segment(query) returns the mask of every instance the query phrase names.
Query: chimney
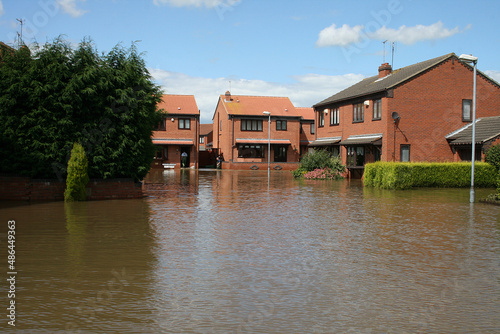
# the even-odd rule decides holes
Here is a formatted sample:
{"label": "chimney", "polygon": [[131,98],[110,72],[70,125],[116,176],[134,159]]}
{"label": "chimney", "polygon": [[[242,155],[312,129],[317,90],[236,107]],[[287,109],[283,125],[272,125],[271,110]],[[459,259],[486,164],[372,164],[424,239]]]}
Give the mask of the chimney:
{"label": "chimney", "polygon": [[231,100],[231,93],[228,91],[226,91],[225,96],[225,100],[226,102],[230,102]]}
{"label": "chimney", "polygon": [[388,63],[384,63],[378,68],[379,72],[379,78],[385,77],[386,76],[392,73],[392,67]]}

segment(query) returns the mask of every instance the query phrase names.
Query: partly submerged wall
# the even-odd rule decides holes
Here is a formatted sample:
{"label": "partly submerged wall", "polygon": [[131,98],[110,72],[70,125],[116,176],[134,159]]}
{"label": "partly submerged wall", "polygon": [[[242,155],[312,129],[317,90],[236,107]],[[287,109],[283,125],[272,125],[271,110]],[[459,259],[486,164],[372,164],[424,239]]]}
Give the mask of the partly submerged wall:
{"label": "partly submerged wall", "polygon": [[[54,179],[32,179],[28,177],[8,176],[0,176],[0,200],[29,201],[41,201],[46,200],[53,201],[64,200],[65,182]],[[87,185],[87,200],[125,199],[136,198],[143,198],[142,184],[134,182],[132,179],[111,179],[107,180],[99,179],[91,179]]]}

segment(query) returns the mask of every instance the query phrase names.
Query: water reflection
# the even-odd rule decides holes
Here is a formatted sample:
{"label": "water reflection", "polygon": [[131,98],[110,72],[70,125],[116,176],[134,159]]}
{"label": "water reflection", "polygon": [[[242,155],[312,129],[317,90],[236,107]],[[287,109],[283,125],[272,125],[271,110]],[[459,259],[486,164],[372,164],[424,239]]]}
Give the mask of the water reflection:
{"label": "water reflection", "polygon": [[[45,203],[0,209],[2,220],[17,219],[17,251],[19,271],[18,332],[145,333],[487,333],[500,332],[500,212],[500,207],[468,203],[469,190],[440,190],[388,191],[363,188],[359,182],[297,181],[287,172],[272,172],[268,180],[267,171],[183,170],[152,174],[147,178],[148,197],[140,200],[75,203]],[[489,190],[478,189],[477,197],[486,196]],[[6,226],[2,225],[0,232],[6,233]]]}

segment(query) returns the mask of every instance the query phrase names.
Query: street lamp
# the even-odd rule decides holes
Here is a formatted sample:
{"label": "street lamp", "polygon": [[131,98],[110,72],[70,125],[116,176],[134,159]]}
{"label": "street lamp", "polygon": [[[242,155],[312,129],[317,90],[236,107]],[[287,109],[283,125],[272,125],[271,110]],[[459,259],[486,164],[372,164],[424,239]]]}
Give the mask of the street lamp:
{"label": "street lamp", "polygon": [[474,203],[475,199],[474,182],[475,156],[475,134],[476,112],[476,81],[477,63],[478,57],[470,55],[463,54],[458,58],[462,61],[469,63],[473,63],[473,95],[472,108],[473,112],[472,121],[472,147],[471,170],[471,178],[470,199],[470,203]]}
{"label": "street lamp", "polygon": [[264,111],[263,113],[264,115],[268,115],[268,136],[268,177],[270,173],[270,158],[271,150],[270,152],[271,134],[271,112],[267,111]]}

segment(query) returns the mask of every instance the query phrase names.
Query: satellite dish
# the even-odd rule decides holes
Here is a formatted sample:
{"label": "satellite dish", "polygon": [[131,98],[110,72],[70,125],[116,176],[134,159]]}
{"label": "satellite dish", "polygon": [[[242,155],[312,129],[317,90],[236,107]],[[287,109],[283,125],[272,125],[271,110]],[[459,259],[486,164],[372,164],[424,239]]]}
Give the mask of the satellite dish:
{"label": "satellite dish", "polygon": [[392,112],[392,117],[394,121],[395,122],[399,120],[401,119],[399,118],[401,118],[397,112]]}

